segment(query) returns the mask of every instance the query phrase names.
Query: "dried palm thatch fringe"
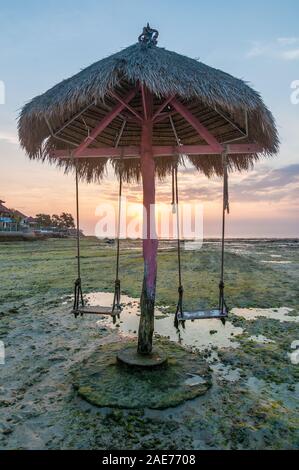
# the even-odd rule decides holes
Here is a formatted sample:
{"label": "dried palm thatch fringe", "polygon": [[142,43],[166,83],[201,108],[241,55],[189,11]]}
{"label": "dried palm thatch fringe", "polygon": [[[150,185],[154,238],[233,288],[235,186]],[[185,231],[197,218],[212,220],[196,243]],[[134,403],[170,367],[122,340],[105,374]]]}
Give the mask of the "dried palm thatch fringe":
{"label": "dried palm thatch fringe", "polygon": [[[261,147],[263,155],[270,156],[278,152],[279,140],[273,116],[264,104],[259,94],[243,81],[188,57],[158,47],[138,43],[93,64],[72,77],[63,81],[25,105],[21,112],[18,123],[20,143],[30,157],[34,159],[49,160],[69,171],[73,169],[73,162],[68,159],[54,159],[50,155],[53,150],[68,148],[67,144],[55,140],[50,134],[46,119],[50,121],[54,131],[60,128],[88,105],[93,104],[90,109],[66,128],[60,136],[79,144],[86,135],[86,123],[92,128],[115,103],[110,94],[115,89],[121,96],[138,83],[145,85],[155,96],[157,108],[163,99],[175,94],[194,114],[198,116],[221,143],[236,136],[214,108],[227,115],[240,127],[244,126],[244,111],[248,114],[249,139],[242,142],[258,143]],[[78,163],[80,179],[91,181],[102,179],[109,158],[81,158]],[[185,156],[196,168],[209,176],[222,173],[221,159],[216,155]],[[204,143],[190,126],[177,115],[172,116],[183,144]],[[121,125],[121,118],[116,118],[94,142],[92,146],[111,146]],[[250,168],[260,155],[255,154],[239,155],[228,156],[229,170],[241,170]],[[175,145],[174,138],[168,124],[161,122],[154,130],[154,145]],[[140,128],[132,122],[128,126],[118,146],[133,145],[140,145]],[[132,158],[124,160],[124,177],[129,181],[138,180],[140,176],[140,165],[138,160]],[[173,157],[156,158],[157,175],[162,178],[171,171]],[[141,100],[138,96],[131,101],[135,109],[141,109]],[[119,172],[119,161],[111,161],[117,175]]]}

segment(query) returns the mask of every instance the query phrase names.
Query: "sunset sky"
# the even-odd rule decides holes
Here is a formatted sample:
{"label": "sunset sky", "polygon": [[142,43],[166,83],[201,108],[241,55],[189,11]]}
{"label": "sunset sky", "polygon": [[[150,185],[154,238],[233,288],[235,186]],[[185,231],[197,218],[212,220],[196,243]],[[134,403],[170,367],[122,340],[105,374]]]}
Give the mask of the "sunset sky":
{"label": "sunset sky", "polygon": [[[47,2],[13,0],[1,3],[0,12],[1,27],[0,32],[0,78],[6,89],[5,103],[0,105],[0,199],[5,200],[8,207],[14,207],[29,215],[44,212],[53,214],[68,210],[74,214],[74,182],[72,177],[49,165],[30,161],[18,145],[17,118],[20,109],[28,100],[92,63],[134,43],[147,21],[160,32],[159,45],[200,60],[245,80],[260,93],[276,118],[281,142],[280,154],[275,158],[263,160],[250,172],[230,175],[231,212],[226,233],[234,237],[299,237],[299,104],[291,103],[292,83],[299,78],[299,0],[242,2],[236,1],[158,0],[112,0],[108,2],[99,0],[53,0]],[[181,201],[202,202],[204,209],[204,236],[216,236],[220,234],[221,182],[218,178],[208,179],[188,167],[181,169],[179,177]],[[101,185],[81,185],[81,224],[86,233],[93,234],[97,223],[96,208],[103,201],[116,201],[118,187],[110,170]],[[157,199],[162,202],[171,202],[170,180],[157,183]],[[141,202],[141,187],[137,183],[123,187],[129,202]]]}

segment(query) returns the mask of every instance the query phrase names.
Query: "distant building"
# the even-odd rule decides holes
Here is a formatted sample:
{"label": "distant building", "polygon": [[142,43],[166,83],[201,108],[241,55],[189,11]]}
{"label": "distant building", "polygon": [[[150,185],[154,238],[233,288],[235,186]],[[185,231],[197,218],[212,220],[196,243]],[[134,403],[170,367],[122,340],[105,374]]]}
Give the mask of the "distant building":
{"label": "distant building", "polygon": [[18,210],[14,209],[9,209],[4,205],[5,201],[0,200],[0,231],[30,231],[31,227],[30,228],[29,220],[34,218],[27,216]]}
{"label": "distant building", "polygon": [[[0,232],[20,232],[29,234],[33,234],[46,236],[63,237],[73,237],[77,235],[77,232],[75,228],[67,228],[55,226],[45,226],[41,225],[39,219],[24,214],[16,209],[9,209],[4,205],[5,201],[0,200]],[[83,232],[80,229],[80,236],[84,236]]]}
{"label": "distant building", "polygon": [[11,214],[11,212],[8,208],[3,205],[6,202],[2,200],[0,200],[0,216],[4,216],[10,214]]}
{"label": "distant building", "polygon": [[15,209],[11,209],[11,210],[13,214],[13,218],[18,227],[18,230],[23,231],[28,229],[27,219],[29,218],[26,215]]}
{"label": "distant building", "polygon": [[33,230],[36,228],[37,228],[38,223],[37,219],[31,216],[30,215],[27,219],[27,223],[29,227]]}
{"label": "distant building", "polygon": [[12,211],[5,206],[4,205],[5,201],[1,200],[0,201],[0,230],[12,230],[14,224],[13,215]]}

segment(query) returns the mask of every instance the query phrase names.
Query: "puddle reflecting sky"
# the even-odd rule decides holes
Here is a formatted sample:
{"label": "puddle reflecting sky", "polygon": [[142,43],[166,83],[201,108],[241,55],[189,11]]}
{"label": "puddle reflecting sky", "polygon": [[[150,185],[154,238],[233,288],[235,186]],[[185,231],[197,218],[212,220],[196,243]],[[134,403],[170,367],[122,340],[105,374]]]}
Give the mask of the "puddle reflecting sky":
{"label": "puddle reflecting sky", "polygon": [[276,308],[272,309],[268,308],[263,309],[255,308],[249,309],[251,308],[233,308],[231,312],[235,315],[245,318],[247,320],[254,320],[260,317],[266,317],[266,318],[278,320],[282,322],[299,322],[299,316],[292,316],[288,314],[294,310],[284,307]]}
{"label": "puddle reflecting sky", "polygon": [[[174,315],[167,315],[157,308],[155,312],[155,335],[165,337],[172,341],[177,342],[189,348],[196,349],[200,351],[207,349],[211,350],[208,361],[213,372],[222,380],[234,382],[239,380],[240,376],[240,371],[224,365],[220,362],[217,351],[212,348],[239,348],[238,338],[243,332],[242,328],[233,326],[231,322],[227,321],[225,326],[218,320],[205,319],[192,322],[187,321],[185,330],[181,328],[179,335],[173,324]],[[121,300],[123,305],[123,309],[120,319],[113,325],[111,317],[103,316],[97,317],[97,326],[105,326],[118,330],[121,335],[132,337],[136,337],[138,332],[139,319],[140,315],[139,306],[139,300],[126,296],[122,296]],[[290,316],[292,309],[287,308],[263,309],[233,308],[232,313],[248,320],[254,320],[260,317],[264,317],[284,321],[299,322],[299,317]],[[86,298],[89,304],[94,306],[99,305],[107,307],[112,305],[113,298],[113,294],[97,292],[87,294]],[[293,364],[298,364],[299,351],[297,345],[292,345],[293,352],[288,353],[289,358]],[[262,335],[250,336],[247,340],[262,343],[274,342],[269,338],[267,338]],[[190,386],[197,381],[197,378],[190,378]]]}
{"label": "puddle reflecting sky", "polygon": [[[243,332],[242,328],[234,327],[231,322],[227,321],[225,326],[218,320],[206,320],[208,319],[186,322],[185,331],[182,327],[179,336],[173,324],[173,315],[165,315],[158,309],[156,309],[155,333],[176,342],[181,342],[183,345],[201,350],[215,346],[221,348],[237,348],[239,343],[232,340]],[[118,328],[121,333],[131,336],[136,336],[138,331],[139,319],[139,300],[123,295],[121,300],[124,305],[120,320],[116,324],[117,326],[113,325],[111,318],[103,317],[98,319],[100,325],[106,324],[113,328]],[[90,305],[97,305],[110,306],[112,303],[113,295],[109,293],[89,293],[87,298]]]}

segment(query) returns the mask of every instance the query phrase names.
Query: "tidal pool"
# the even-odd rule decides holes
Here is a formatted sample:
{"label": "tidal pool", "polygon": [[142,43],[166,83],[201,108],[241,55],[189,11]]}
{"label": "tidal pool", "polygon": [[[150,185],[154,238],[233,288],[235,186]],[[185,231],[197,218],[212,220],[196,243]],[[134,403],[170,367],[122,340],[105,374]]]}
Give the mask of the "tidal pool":
{"label": "tidal pool", "polygon": [[259,334],[260,335],[254,335],[249,337],[248,340],[251,341],[258,343],[265,344],[274,343],[276,342],[268,338],[263,335]]}
{"label": "tidal pool", "polygon": [[[186,329],[180,328],[179,334],[173,324],[174,316],[165,314],[162,309],[157,308],[155,311],[155,335],[159,335],[167,338],[171,341],[177,342],[189,348],[195,348],[199,350],[210,349],[214,346],[220,348],[237,348],[239,343],[233,339],[244,332],[242,328],[233,326],[231,322],[227,321],[224,327],[220,321],[207,319],[190,322],[186,322]],[[122,296],[123,309],[119,320],[113,325],[111,318],[103,317],[99,318],[98,325],[106,325],[112,328],[117,328],[121,334],[133,337],[137,336],[140,312],[139,309],[139,300],[126,296]],[[97,305],[108,306],[112,305],[113,298],[113,294],[109,293],[89,293],[86,297],[89,304],[93,306]]]}
{"label": "tidal pool", "polygon": [[242,317],[247,320],[255,320],[259,317],[263,317],[271,319],[278,320],[282,322],[299,322],[299,316],[292,316],[288,314],[294,310],[289,308],[283,307],[278,308],[264,308],[266,309],[259,308],[235,308],[231,311],[234,315]]}
{"label": "tidal pool", "polygon": [[299,340],[296,340],[291,343],[291,349],[295,351],[292,352],[287,354],[290,360],[293,365],[298,365],[299,363]]}
{"label": "tidal pool", "polygon": [[280,261],[274,260],[262,260],[261,263],[276,264],[292,264],[292,261],[284,260],[278,260]]}

